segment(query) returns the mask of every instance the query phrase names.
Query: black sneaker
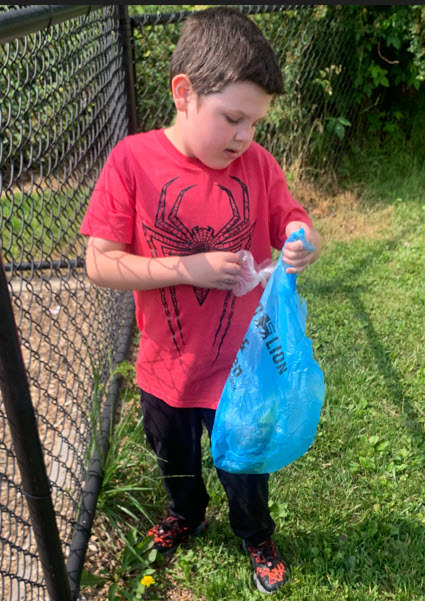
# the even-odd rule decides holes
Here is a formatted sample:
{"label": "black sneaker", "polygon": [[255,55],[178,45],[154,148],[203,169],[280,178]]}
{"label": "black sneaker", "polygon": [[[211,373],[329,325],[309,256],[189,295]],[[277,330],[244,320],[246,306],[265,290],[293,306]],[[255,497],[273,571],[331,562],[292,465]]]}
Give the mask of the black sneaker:
{"label": "black sneaker", "polygon": [[276,591],[288,581],[289,577],[288,569],[284,563],[272,539],[270,539],[257,546],[250,545],[243,540],[243,548],[249,555],[254,569],[253,578],[258,590],[264,593],[271,593]]}
{"label": "black sneaker", "polygon": [[149,530],[146,536],[154,536],[154,542],[153,549],[155,549],[164,556],[172,555],[179,544],[186,541],[190,535],[196,536],[200,534],[207,528],[207,520],[202,521],[199,525],[194,528],[187,525],[187,522],[180,519],[174,516],[170,516]]}

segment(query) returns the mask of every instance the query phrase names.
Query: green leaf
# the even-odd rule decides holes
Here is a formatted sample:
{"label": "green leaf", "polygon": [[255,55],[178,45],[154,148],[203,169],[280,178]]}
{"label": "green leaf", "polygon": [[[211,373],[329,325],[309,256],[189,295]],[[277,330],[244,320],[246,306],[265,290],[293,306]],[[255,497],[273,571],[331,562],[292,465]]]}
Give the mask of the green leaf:
{"label": "green leaf", "polygon": [[380,452],[385,451],[383,450],[387,449],[390,444],[390,442],[388,441],[382,441],[377,447],[377,451]]}
{"label": "green leaf", "polygon": [[116,597],[117,584],[115,583],[111,585],[108,592],[108,601],[115,601]]}
{"label": "green leaf", "polygon": [[396,454],[397,459],[398,458],[405,459],[407,458],[409,454],[409,450],[405,448],[401,448]]}
{"label": "green leaf", "polygon": [[388,72],[387,70],[374,63],[372,63],[369,68],[370,73],[375,87],[382,85],[385,87],[389,87],[389,82],[386,76]]}
{"label": "green leaf", "polygon": [[147,557],[148,561],[151,563],[155,561],[158,553],[156,549],[152,549],[149,553]]}
{"label": "green leaf", "polygon": [[376,523],[374,522],[372,522],[367,528],[366,532],[368,536],[368,537],[372,538],[373,537],[377,534],[378,531],[378,527]]}
{"label": "green leaf", "polygon": [[80,584],[82,588],[87,587],[93,587],[105,584],[109,579],[83,570],[81,578]]}
{"label": "green leaf", "polygon": [[153,546],[154,542],[152,536],[148,537],[143,538],[140,542],[139,541],[135,547],[136,550],[141,554],[141,553],[146,551]]}
{"label": "green leaf", "polygon": [[380,79],[380,83],[385,87],[389,87],[389,82],[388,78],[384,75],[382,75]]}
{"label": "green leaf", "polygon": [[361,456],[359,458],[359,462],[360,464],[364,469],[371,470],[375,469],[375,461],[373,457],[369,457]]}
{"label": "green leaf", "polygon": [[400,39],[397,36],[393,35],[389,35],[386,41],[387,45],[392,45],[394,48],[399,49],[401,45]]}
{"label": "green leaf", "polygon": [[341,123],[337,122],[335,125],[335,132],[339,139],[343,139],[345,135],[345,129],[343,125]]}

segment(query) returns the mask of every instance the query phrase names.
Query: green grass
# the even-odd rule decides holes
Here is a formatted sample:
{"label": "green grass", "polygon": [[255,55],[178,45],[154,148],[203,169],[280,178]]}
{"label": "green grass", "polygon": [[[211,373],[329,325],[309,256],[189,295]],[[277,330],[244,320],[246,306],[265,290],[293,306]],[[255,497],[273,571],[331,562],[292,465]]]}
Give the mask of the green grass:
{"label": "green grass", "polygon": [[82,186],[77,189],[62,187],[61,192],[53,190],[47,187],[37,186],[31,191],[9,191],[1,197],[0,212],[1,245],[6,261],[29,261],[47,257],[58,258],[62,253],[69,254],[69,249],[75,245],[75,238],[87,204],[88,189]]}
{"label": "green grass", "polygon": [[[309,452],[293,464],[272,475],[270,483],[270,507],[276,523],[275,539],[291,570],[291,582],[273,598],[294,601],[402,601],[425,600],[425,411],[423,400],[425,385],[425,281],[425,181],[423,172],[412,164],[410,169],[394,173],[389,184],[390,168],[375,169],[375,180],[360,173],[367,185],[355,186],[359,200],[355,210],[351,208],[349,218],[369,227],[352,232],[341,213],[341,226],[347,226],[347,233],[332,237],[336,217],[323,216],[315,225],[327,234],[321,259],[298,279],[298,290],[308,303],[307,334],[313,339],[315,356],[325,375],[326,397],[315,442]],[[155,584],[143,593],[147,599],[164,599],[170,587],[178,588],[181,599],[248,601],[264,598],[253,586],[250,566],[229,526],[225,496],[217,478],[205,438],[205,476],[211,498],[209,513],[211,525],[204,535],[178,550],[173,558],[154,567]],[[140,464],[141,486],[145,477],[151,492],[139,501],[147,506],[152,520],[157,518],[166,505],[152,458],[143,457]],[[139,527],[145,531],[150,523],[141,515]],[[130,594],[132,584],[125,580],[120,584]]]}

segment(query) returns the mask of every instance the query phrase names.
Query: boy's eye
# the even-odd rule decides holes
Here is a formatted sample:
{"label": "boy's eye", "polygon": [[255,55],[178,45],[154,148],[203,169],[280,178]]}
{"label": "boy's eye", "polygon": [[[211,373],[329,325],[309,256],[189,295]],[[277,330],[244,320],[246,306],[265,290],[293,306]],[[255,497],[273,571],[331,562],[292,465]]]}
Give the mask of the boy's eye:
{"label": "boy's eye", "polygon": [[240,119],[234,119],[226,115],[225,117],[227,121],[231,124],[235,125],[239,123],[240,121]]}

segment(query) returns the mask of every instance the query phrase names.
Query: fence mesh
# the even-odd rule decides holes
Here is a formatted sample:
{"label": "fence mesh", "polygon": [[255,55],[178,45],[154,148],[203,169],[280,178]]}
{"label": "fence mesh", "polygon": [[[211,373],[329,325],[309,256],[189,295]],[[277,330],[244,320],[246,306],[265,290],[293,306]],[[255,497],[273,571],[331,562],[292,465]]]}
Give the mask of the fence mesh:
{"label": "fence mesh", "polygon": [[[354,58],[353,53],[352,34],[345,26],[341,14],[332,7],[322,6],[243,5],[236,7],[250,15],[259,26],[275,51],[284,76],[285,92],[273,104],[267,118],[256,133],[256,140],[273,153],[285,169],[290,169],[300,174],[305,171],[322,173],[327,169],[335,168],[348,131],[353,124],[355,112],[351,91]],[[181,24],[188,13],[181,12],[172,14],[142,15],[135,17],[136,26],[134,34],[136,83],[139,123],[140,131],[170,125],[174,115],[172,98],[169,89],[168,67],[171,54],[178,39]]]}
{"label": "fence mesh", "polygon": [[[69,551],[92,443],[93,422],[104,399],[93,394],[105,389],[122,329],[133,304],[131,295],[94,288],[87,281],[84,270],[85,239],[77,233],[94,185],[111,148],[128,132],[127,95],[119,34],[118,7],[108,4],[86,15],[0,45],[0,219],[1,247],[43,449],[65,556]],[[285,94],[275,101],[266,121],[257,132],[257,140],[266,146],[286,168],[301,171],[308,167],[321,171],[333,165],[354,115],[350,92],[351,78],[350,34],[336,13],[323,6],[240,5],[240,9],[252,15],[274,47],[285,77]],[[47,596],[3,405],[0,398],[0,598],[7,600],[45,600]],[[133,41],[139,130],[163,127],[171,122],[174,112],[168,85],[168,63],[186,13],[175,13],[167,15],[147,15],[134,19]],[[0,21],[3,13],[33,5],[3,5],[0,9]]]}
{"label": "fence mesh", "polygon": [[[84,239],[78,232],[93,186],[112,147],[127,133],[126,96],[118,29],[117,9],[110,4],[103,9],[0,46],[0,162],[2,169],[0,184],[0,224],[2,252],[34,405],[65,556],[69,547],[87,468],[93,422],[103,398],[94,399],[93,390],[106,385],[113,356],[125,317],[131,309],[131,295],[96,289],[87,282],[84,271]],[[0,404],[1,547],[0,552],[0,599],[11,600],[46,599],[46,593],[6,418]]]}

